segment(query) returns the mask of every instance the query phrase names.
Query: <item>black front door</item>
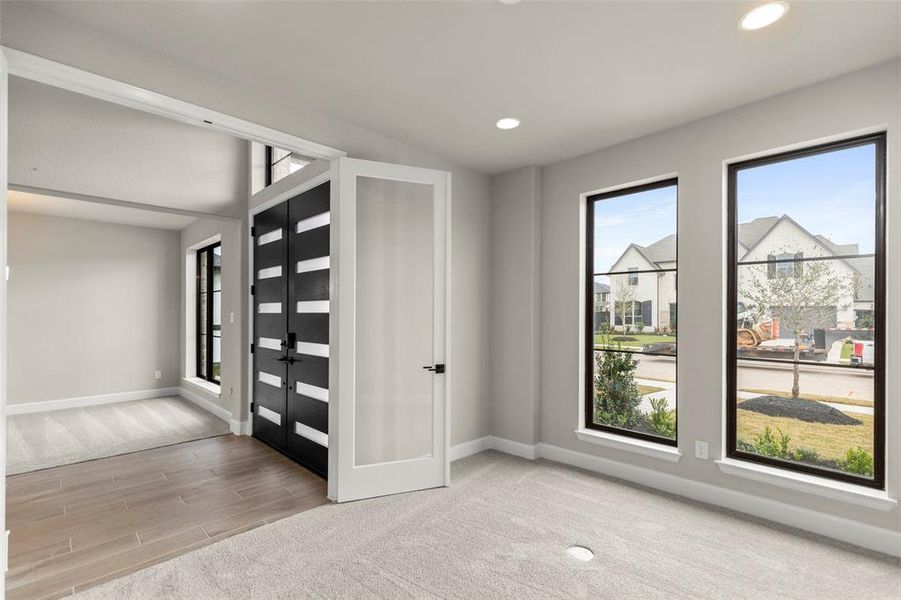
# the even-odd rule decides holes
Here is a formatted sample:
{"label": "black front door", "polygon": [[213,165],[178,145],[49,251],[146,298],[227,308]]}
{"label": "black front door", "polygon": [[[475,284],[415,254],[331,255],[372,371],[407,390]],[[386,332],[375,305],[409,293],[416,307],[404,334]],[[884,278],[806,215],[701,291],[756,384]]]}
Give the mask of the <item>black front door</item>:
{"label": "black front door", "polygon": [[288,208],[285,202],[256,215],[254,221],[255,235],[253,239],[254,263],[253,294],[254,347],[253,386],[254,394],[253,435],[270,445],[283,450],[286,446],[285,426],[287,422],[287,409],[286,404],[287,384],[286,338],[288,319],[287,249],[288,237],[286,229]]}
{"label": "black front door", "polygon": [[292,230],[289,246],[289,295],[292,306],[288,320],[291,339],[289,375],[288,415],[290,427],[287,433],[288,452],[308,468],[325,475],[327,471],[328,455],[329,319],[330,244],[330,185],[325,183],[289,200],[289,220]]}
{"label": "black front door", "polygon": [[328,462],[328,422],[330,237],[330,183],[325,183],[254,216],[254,391],[253,435],[284,452],[305,466],[325,476]]}

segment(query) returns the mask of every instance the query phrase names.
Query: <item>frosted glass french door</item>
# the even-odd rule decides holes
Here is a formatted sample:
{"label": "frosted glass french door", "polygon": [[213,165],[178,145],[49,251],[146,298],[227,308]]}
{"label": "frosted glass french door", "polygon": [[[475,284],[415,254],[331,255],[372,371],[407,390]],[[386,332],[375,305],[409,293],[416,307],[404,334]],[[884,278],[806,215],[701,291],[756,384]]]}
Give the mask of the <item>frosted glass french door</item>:
{"label": "frosted glass french door", "polygon": [[333,207],[338,206],[333,235],[337,237],[337,298],[338,364],[335,376],[337,421],[336,477],[330,479],[330,496],[338,502],[448,485],[449,479],[448,446],[448,354],[447,323],[449,288],[449,249],[450,173],[439,171],[354,159],[340,159],[333,163]]}

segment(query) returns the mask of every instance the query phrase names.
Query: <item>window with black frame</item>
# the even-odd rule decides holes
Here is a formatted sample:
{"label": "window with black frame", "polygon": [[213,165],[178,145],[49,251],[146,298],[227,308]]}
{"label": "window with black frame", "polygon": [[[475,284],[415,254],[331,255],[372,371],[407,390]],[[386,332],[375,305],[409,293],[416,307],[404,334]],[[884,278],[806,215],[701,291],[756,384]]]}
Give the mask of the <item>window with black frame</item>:
{"label": "window with black frame", "polygon": [[221,244],[217,243],[197,251],[197,299],[196,372],[196,376],[217,384],[221,383],[221,317],[222,311]]}
{"label": "window with black frame", "polygon": [[587,277],[585,413],[586,427],[676,446],[676,382],[677,340],[676,326],[677,286],[677,179],[667,180],[591,196],[587,200],[586,272]]}
{"label": "window with black frame", "polygon": [[266,177],[266,186],[270,185],[291,174],[301,169],[313,161],[314,159],[286,150],[270,146],[266,146],[266,162],[267,166]]}
{"label": "window with black frame", "polygon": [[732,164],[728,170],[729,200],[729,346],[727,424],[728,453],[731,457],[879,488],[884,486],[884,287],[885,135],[877,134]]}

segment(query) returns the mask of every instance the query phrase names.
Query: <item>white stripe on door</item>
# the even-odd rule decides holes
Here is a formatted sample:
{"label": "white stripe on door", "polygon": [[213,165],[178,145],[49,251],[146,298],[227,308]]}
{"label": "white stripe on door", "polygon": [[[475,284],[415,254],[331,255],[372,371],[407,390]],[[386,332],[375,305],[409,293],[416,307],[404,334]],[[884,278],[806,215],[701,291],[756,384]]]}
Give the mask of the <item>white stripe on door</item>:
{"label": "white stripe on door", "polygon": [[282,385],[282,381],[281,377],[264,372],[260,371],[258,375],[259,381],[278,388],[281,388]]}
{"label": "white stripe on door", "polygon": [[258,406],[258,415],[263,418],[277,425],[281,425],[281,415],[278,413],[267,408],[263,406]]}
{"label": "white stripe on door", "polygon": [[302,220],[297,222],[296,227],[296,232],[297,234],[330,224],[330,212],[326,212]]}
{"label": "white stripe on door", "polygon": [[329,269],[330,259],[329,255],[317,258],[300,261],[297,262],[296,267],[296,272],[301,273],[320,270]]}
{"label": "white stripe on door", "polygon": [[327,344],[304,342],[297,342],[296,347],[296,353],[314,356],[327,357],[329,356],[329,345]]}
{"label": "white stripe on door", "polygon": [[258,347],[268,349],[279,351],[277,350],[281,350],[281,340],[273,338],[260,337],[258,340]]}
{"label": "white stripe on door", "polygon": [[261,314],[265,314],[282,313],[282,307],[281,303],[260,303],[258,306],[258,312]]}
{"label": "white stripe on door", "polygon": [[257,240],[258,245],[261,246],[282,239],[283,234],[281,228],[273,230],[259,236]]}
{"label": "white stripe on door", "polygon": [[295,422],[295,433],[320,445],[327,448],[328,446],[328,435],[324,433],[298,422]]}
{"label": "white stripe on door", "polygon": [[261,269],[258,272],[258,278],[259,280],[278,277],[282,276],[282,268],[280,265],[278,266]]}
{"label": "white stripe on door", "polygon": [[328,397],[329,393],[327,389],[303,383],[298,381],[296,384],[296,393],[313,398],[324,402],[328,402]]}
{"label": "white stripe on door", "polygon": [[302,302],[297,302],[296,309],[298,313],[329,313],[329,301],[304,301]]}

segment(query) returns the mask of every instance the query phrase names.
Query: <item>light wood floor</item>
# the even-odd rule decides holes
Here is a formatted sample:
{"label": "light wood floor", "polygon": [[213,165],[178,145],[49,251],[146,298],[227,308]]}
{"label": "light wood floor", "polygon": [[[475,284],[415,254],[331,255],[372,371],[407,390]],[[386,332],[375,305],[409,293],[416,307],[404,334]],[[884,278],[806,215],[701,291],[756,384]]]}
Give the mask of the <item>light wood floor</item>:
{"label": "light wood floor", "polygon": [[265,445],[249,437],[228,435],[34,472],[7,478],[7,525],[11,531],[7,599],[58,598],[261,525],[326,503],[326,482]]}

